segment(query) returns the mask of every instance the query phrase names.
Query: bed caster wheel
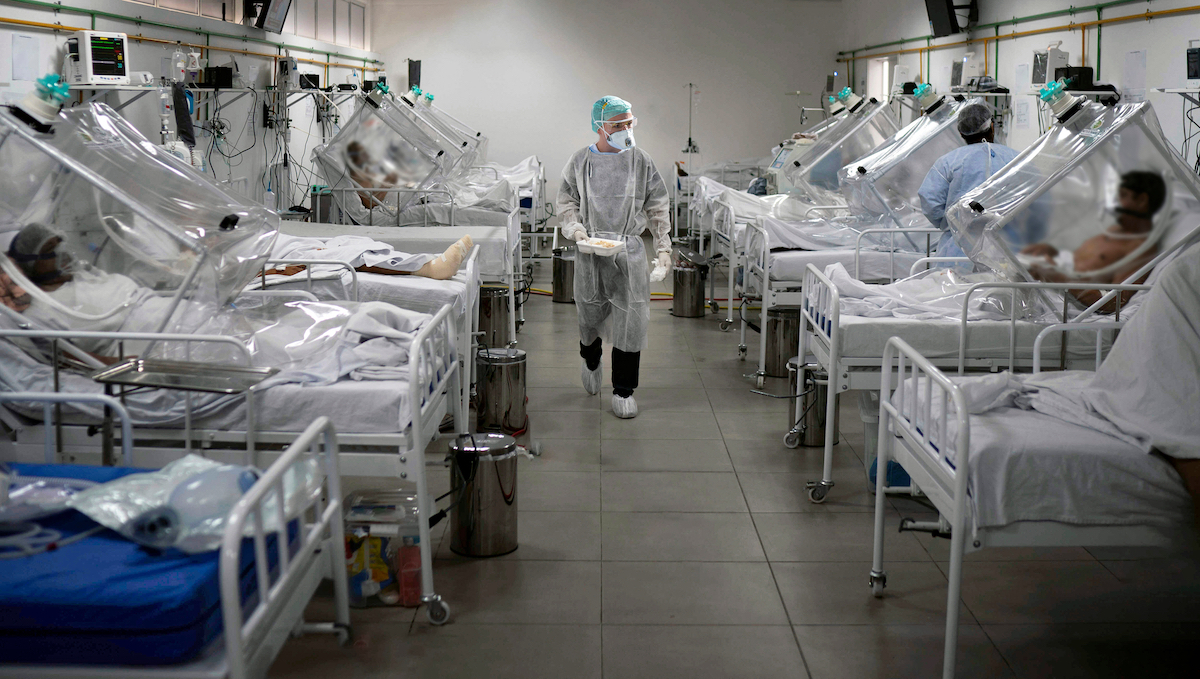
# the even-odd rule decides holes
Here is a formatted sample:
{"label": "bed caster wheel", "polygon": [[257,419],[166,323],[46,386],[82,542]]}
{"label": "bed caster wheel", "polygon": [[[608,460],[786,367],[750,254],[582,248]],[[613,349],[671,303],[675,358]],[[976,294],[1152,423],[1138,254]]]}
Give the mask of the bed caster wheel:
{"label": "bed caster wheel", "polygon": [[821,504],[825,501],[829,487],[817,483],[808,489],[809,501],[815,504]]}
{"label": "bed caster wheel", "polygon": [[761,374],[755,374],[755,382],[756,388],[761,389],[765,386],[765,376]]}
{"label": "bed caster wheel", "polygon": [[872,572],[870,576],[869,583],[872,593],[875,598],[882,598],[884,589],[886,589],[886,573],[878,572]]}
{"label": "bed caster wheel", "polygon": [[732,324],[729,320],[722,320],[719,324],[719,328],[722,332],[726,332],[731,328]]}
{"label": "bed caster wheel", "polygon": [[436,626],[444,625],[449,620],[450,614],[450,607],[439,597],[435,597],[427,603],[427,618],[430,623]]}
{"label": "bed caster wheel", "polygon": [[744,361],[746,360],[747,352],[747,346],[738,346],[738,356],[739,360]]}
{"label": "bed caster wheel", "polygon": [[784,443],[787,448],[791,449],[795,449],[799,447],[801,438],[800,432],[793,430],[787,433],[784,438]]}
{"label": "bed caster wheel", "polygon": [[713,300],[708,303],[713,314],[718,314],[720,310],[720,307],[717,301]]}

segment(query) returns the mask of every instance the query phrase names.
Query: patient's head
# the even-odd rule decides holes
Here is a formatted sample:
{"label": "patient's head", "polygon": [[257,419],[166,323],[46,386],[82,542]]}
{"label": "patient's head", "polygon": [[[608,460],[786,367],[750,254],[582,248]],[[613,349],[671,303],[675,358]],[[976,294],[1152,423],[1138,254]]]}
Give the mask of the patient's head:
{"label": "patient's head", "polygon": [[65,235],[57,229],[35,222],[24,226],[14,238],[9,248],[7,255],[17,266],[24,276],[44,290],[53,290],[72,279],[66,271],[71,259],[64,249],[60,247]]}
{"label": "patient's head", "polygon": [[369,153],[361,143],[357,141],[352,141],[347,145],[346,150],[347,156],[351,163],[357,167],[362,168],[367,166],[371,161],[371,157]]}
{"label": "patient's head", "polygon": [[1166,185],[1160,173],[1149,171],[1132,171],[1122,175],[1118,191],[1118,205],[1116,211],[1123,224],[1137,220],[1148,220],[1159,211],[1165,202],[1166,194]]}

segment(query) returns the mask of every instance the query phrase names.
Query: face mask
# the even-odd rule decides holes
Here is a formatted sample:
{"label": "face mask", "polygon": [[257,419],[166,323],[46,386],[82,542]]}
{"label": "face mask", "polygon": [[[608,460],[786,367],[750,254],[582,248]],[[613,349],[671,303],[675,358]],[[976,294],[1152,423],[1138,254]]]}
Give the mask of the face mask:
{"label": "face mask", "polygon": [[615,148],[621,151],[635,147],[636,143],[633,134],[631,130],[625,129],[613,133],[608,135],[608,143]]}

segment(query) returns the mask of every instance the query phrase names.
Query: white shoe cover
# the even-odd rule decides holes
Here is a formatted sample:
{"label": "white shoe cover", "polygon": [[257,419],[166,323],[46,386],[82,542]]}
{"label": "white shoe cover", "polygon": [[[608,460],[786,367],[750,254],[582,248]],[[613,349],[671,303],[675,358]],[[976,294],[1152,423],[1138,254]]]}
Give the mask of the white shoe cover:
{"label": "white shoe cover", "polygon": [[587,393],[594,395],[599,393],[602,382],[602,375],[603,363],[601,362],[594,371],[588,369],[586,360],[581,359],[582,363],[581,374],[582,383]]}
{"label": "white shoe cover", "polygon": [[629,419],[636,417],[638,414],[638,406],[633,396],[627,397],[621,397],[614,394],[612,400],[612,406],[613,412],[618,418]]}

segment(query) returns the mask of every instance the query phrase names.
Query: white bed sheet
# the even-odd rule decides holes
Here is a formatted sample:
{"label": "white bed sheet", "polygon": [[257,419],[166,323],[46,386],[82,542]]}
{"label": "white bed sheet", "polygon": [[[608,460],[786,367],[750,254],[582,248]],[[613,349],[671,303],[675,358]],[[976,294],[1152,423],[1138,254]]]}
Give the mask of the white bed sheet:
{"label": "white bed sheet", "polygon": [[[771,256],[771,279],[777,281],[802,281],[808,264],[814,264],[821,270],[834,263],[841,262],[852,274],[855,270],[855,249],[830,249],[828,250],[802,250],[772,251]],[[919,259],[925,257],[925,253],[899,252],[894,253],[894,270],[892,263],[893,253],[870,250],[862,250],[860,254],[860,281],[886,280],[892,277],[901,278],[907,276],[910,268]]]}
{"label": "white bed sheet", "polygon": [[[843,358],[865,358],[874,360],[876,369],[887,341],[894,336],[900,337],[930,359],[958,357],[960,321],[951,319],[919,320],[890,317],[869,317],[842,315],[840,319],[840,339]],[[1010,321],[974,320],[967,323],[968,358],[996,358],[1007,361],[1010,338]],[[1046,325],[1022,321],[1016,323],[1016,357],[1028,359],[1032,356],[1032,347],[1037,335]],[[1069,339],[1067,356],[1068,360],[1085,360],[1093,358],[1095,353],[1095,333],[1077,334]],[[1047,366],[1056,366],[1061,352],[1061,334],[1047,338],[1043,345],[1043,358]],[[1111,346],[1111,339],[1106,339],[1104,346]],[[1095,317],[1099,320],[1109,321],[1109,317]]]}
{"label": "white bed sheet", "polygon": [[1041,413],[1014,408],[1003,408],[971,416],[971,461],[970,487],[974,524],[978,529],[997,528],[1021,521],[1053,521],[1078,525],[1133,525],[1178,526],[1192,523],[1192,499],[1171,464],[1161,456],[1143,453],[1140,449],[1109,435]]}
{"label": "white bed sheet", "polygon": [[[359,301],[382,301],[403,308],[432,314],[449,303],[455,314],[460,315],[465,312],[468,298],[468,289],[465,272],[461,271],[450,280],[436,280],[420,276],[365,273],[357,272],[358,296]],[[344,271],[313,274],[311,290],[320,299],[348,300],[352,298],[353,284],[351,275]],[[310,290],[305,271],[291,276],[267,275],[267,290]],[[250,288],[258,289],[259,281],[255,281]]]}
{"label": "white bed sheet", "polygon": [[512,250],[515,246],[517,235],[511,232],[511,224],[503,226],[444,226],[422,227],[372,227],[300,222],[283,222],[280,226],[282,232],[291,235],[315,238],[325,238],[345,234],[361,235],[386,243],[399,250],[407,252],[443,253],[445,249],[465,235],[470,235],[480,249],[479,260],[481,275],[496,278],[509,275],[512,261]]}

